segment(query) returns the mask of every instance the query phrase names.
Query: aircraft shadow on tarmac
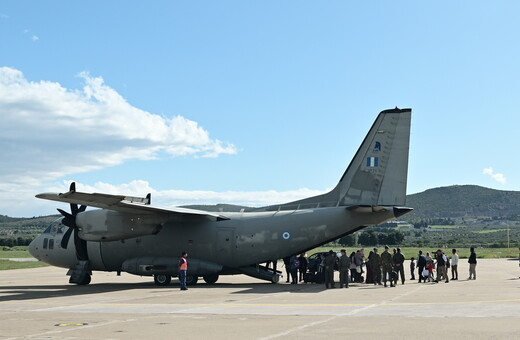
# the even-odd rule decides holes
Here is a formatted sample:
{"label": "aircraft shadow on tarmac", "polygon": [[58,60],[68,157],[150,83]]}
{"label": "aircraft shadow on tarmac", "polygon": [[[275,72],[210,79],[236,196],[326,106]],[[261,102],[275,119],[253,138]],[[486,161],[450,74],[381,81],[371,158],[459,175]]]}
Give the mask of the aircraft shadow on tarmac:
{"label": "aircraft shadow on tarmac", "polygon": [[[288,293],[303,293],[307,294],[311,293],[321,293],[328,290],[324,284],[318,284],[310,283],[306,284],[302,283],[296,285],[288,284],[257,283],[252,283],[248,284],[244,283],[240,284],[232,283],[217,283],[206,287],[219,288],[242,288],[239,290],[231,292],[229,294],[265,294]],[[363,289],[366,285],[354,283],[349,286]],[[336,282],[334,290],[340,290],[339,283]],[[201,287],[203,286],[196,286]]]}
{"label": "aircraft shadow on tarmac", "polygon": [[[67,285],[47,285],[39,286],[35,285],[27,286],[0,286],[0,302],[32,300],[43,299],[53,297],[62,297],[85,296],[102,293],[130,290],[147,290],[154,289],[158,292],[163,292],[168,290],[177,291],[179,286],[178,283],[163,287],[157,287],[152,283],[144,282],[142,283],[107,283],[91,284],[87,286]],[[213,289],[232,288],[237,289],[229,294],[261,294],[292,293],[318,293],[322,292],[326,289],[324,285],[310,284],[300,284],[296,285],[284,284],[260,283],[218,283],[214,284],[200,284],[189,288],[195,291],[199,289]]]}
{"label": "aircraft shadow on tarmac", "polygon": [[67,285],[23,286],[0,286],[0,302],[19,300],[25,300],[40,299],[52,297],[61,297],[78,296],[127,290],[144,289],[149,289],[152,285],[148,283],[119,283],[115,284],[112,283],[108,284],[92,284],[87,286]]}

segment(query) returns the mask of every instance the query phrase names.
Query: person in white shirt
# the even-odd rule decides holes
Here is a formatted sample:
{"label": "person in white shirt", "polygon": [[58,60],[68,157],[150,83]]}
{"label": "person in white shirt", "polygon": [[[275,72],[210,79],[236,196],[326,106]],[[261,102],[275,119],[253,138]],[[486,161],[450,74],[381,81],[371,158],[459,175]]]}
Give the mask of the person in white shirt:
{"label": "person in white shirt", "polygon": [[452,280],[458,280],[458,263],[459,257],[456,249],[452,249],[452,255],[453,253],[451,260],[451,268]]}

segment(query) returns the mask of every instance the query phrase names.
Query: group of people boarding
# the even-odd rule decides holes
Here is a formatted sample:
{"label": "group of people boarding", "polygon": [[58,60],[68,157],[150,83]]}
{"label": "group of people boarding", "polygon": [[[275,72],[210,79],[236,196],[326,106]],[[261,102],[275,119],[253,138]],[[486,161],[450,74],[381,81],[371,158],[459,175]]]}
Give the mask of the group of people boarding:
{"label": "group of people boarding", "polygon": [[[321,255],[320,271],[322,272],[326,288],[334,288],[334,270],[339,270],[340,288],[348,288],[349,284],[354,282],[395,287],[398,281],[405,284],[405,257],[402,253],[400,248],[395,248],[391,254],[388,246],[384,246],[384,250],[380,255],[378,248],[374,248],[365,259],[364,249],[357,250],[348,255],[345,249],[342,249],[339,258],[333,250]],[[439,249],[431,254],[427,252],[425,256],[420,249],[416,260],[413,256],[409,264],[411,280],[415,280],[417,271],[418,282],[450,282],[448,272],[451,271],[451,280],[459,280],[458,270],[459,256],[456,249],[452,249],[450,259],[443,250]],[[471,253],[468,259],[469,267],[469,280],[476,280],[476,252],[471,248]],[[306,262],[303,255],[300,255],[299,264]],[[300,269],[307,270],[306,266]]]}

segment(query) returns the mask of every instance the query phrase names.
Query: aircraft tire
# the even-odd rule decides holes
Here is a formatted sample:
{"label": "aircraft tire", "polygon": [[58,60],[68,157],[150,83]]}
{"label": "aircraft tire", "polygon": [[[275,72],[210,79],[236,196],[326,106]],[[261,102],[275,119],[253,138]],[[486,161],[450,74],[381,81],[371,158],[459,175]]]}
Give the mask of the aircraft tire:
{"label": "aircraft tire", "polygon": [[217,282],[219,278],[219,275],[213,274],[215,275],[209,275],[203,276],[203,280],[207,283],[209,284],[213,284]]}
{"label": "aircraft tire", "polygon": [[88,285],[91,281],[91,275],[87,274],[88,275],[85,275],[83,279],[79,282],[78,281],[78,285]]}
{"label": "aircraft tire", "polygon": [[157,286],[165,286],[169,285],[171,281],[171,277],[170,275],[162,274],[155,274],[154,277],[154,281]]}
{"label": "aircraft tire", "polygon": [[278,283],[280,279],[280,275],[273,275],[271,279],[271,283],[276,284]]}
{"label": "aircraft tire", "polygon": [[198,281],[198,276],[194,275],[187,275],[186,278],[186,284],[189,286],[195,286]]}

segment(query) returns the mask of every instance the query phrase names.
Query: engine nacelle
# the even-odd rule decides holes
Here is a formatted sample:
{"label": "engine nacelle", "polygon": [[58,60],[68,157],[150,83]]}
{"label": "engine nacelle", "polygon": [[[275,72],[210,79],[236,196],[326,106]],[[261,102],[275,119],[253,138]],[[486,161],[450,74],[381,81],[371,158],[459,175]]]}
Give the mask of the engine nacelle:
{"label": "engine nacelle", "polygon": [[159,232],[162,226],[155,215],[142,215],[123,213],[115,211],[101,209],[99,210],[92,210],[79,213],[76,217],[76,223],[78,227],[78,234],[80,238],[89,241],[113,241],[126,239],[155,234]]}

